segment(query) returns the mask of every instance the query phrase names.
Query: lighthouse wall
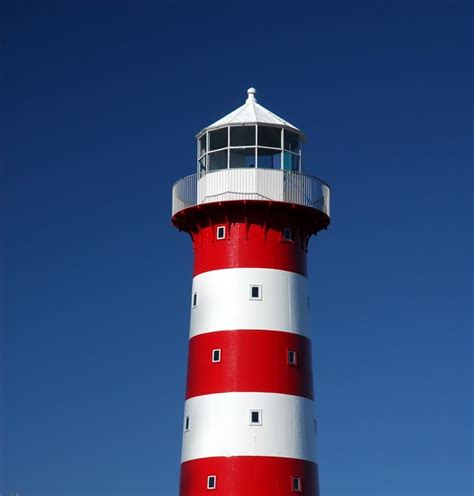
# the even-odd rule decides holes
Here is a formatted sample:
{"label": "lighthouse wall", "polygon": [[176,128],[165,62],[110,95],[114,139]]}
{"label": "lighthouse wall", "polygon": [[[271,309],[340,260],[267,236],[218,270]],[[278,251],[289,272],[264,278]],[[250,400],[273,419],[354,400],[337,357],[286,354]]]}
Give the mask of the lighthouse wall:
{"label": "lighthouse wall", "polygon": [[[187,385],[184,415],[180,496],[208,495],[209,491],[228,496],[274,496],[298,493],[314,496],[319,495],[316,456],[316,430],[309,321],[310,300],[308,290],[306,259],[309,237],[320,229],[318,213],[306,207],[263,201],[234,201],[200,205],[186,211],[178,223],[192,236],[195,258],[192,291]],[[216,487],[208,487],[208,477]]]}

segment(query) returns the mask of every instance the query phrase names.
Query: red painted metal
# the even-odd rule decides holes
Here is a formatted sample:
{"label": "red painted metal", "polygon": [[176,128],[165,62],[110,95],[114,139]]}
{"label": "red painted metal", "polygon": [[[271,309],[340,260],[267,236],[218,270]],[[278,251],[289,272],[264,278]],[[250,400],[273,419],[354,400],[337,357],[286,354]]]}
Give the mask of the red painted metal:
{"label": "red painted metal", "polygon": [[[242,457],[220,457],[199,459],[185,462],[181,465],[180,489],[179,496],[209,496],[213,494],[227,496],[319,496],[317,464],[308,461],[277,457]],[[292,480],[294,476],[301,477],[302,487],[300,492],[292,490]],[[207,479],[208,475],[216,475],[216,490],[207,490]]]}
{"label": "red painted metal", "polygon": [[[329,218],[323,213],[315,209],[299,205],[278,202],[245,200],[196,205],[176,213],[172,220],[175,226],[182,230],[189,232],[193,239],[195,254],[194,261],[194,275],[211,270],[240,267],[255,268],[271,268],[292,271],[303,275],[307,275],[306,254],[309,237],[328,226]],[[226,239],[218,240],[216,234],[218,226],[226,226]],[[282,230],[286,227],[292,228],[293,241],[284,240]]]}
{"label": "red painted metal", "polygon": [[[303,275],[307,275],[306,256],[306,250],[303,242],[299,238],[294,241],[287,241],[283,240],[282,228],[270,228],[254,223],[247,225],[243,222],[236,222],[226,227],[226,239],[216,241],[217,224],[201,228],[194,238],[195,257],[194,262],[194,275],[217,269],[241,267],[262,268],[273,268],[295,272]],[[297,227],[293,231],[294,236],[300,237],[300,231]]]}
{"label": "red painted metal", "polygon": [[[232,392],[268,392],[295,395],[313,399],[312,363],[311,358],[311,341],[306,337],[286,332],[254,330],[234,330],[201,334],[192,338],[189,343],[187,389],[186,398],[215,393]],[[288,363],[288,350],[296,351],[297,361],[296,366]],[[215,348],[221,350],[220,362],[212,363],[212,352]]]}

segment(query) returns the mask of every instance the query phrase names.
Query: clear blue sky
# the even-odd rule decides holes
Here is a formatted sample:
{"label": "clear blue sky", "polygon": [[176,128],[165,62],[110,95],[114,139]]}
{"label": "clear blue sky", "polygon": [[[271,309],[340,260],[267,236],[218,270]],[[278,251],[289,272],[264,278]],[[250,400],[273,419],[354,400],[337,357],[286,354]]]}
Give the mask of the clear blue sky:
{"label": "clear blue sky", "polygon": [[192,262],[190,238],[170,227],[170,194],[173,181],[195,170],[195,133],[244,102],[248,86],[256,86],[260,103],[306,131],[305,172],[323,177],[333,188],[333,224],[311,244],[310,263],[322,496],[459,496],[471,493],[471,228],[472,14],[468,0],[331,1],[234,3],[208,1],[168,2],[4,1],[0,14],[2,223],[5,279],[2,336],[3,390],[0,446],[3,450],[2,495],[20,489],[23,496],[168,496],[177,495]]}

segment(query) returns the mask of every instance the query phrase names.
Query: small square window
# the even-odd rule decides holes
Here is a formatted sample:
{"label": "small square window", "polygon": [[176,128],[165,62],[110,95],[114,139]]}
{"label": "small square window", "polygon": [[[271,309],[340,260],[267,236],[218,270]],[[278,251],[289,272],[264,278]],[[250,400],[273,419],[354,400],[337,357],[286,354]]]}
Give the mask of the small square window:
{"label": "small square window", "polygon": [[286,241],[293,241],[293,232],[291,228],[286,227],[286,228],[283,229],[283,239]]}
{"label": "small square window", "polygon": [[190,427],[190,419],[189,415],[185,417],[185,429],[184,427],[185,432],[189,431]]}
{"label": "small square window", "polygon": [[212,352],[212,362],[215,363],[219,363],[221,360],[221,349],[213,349]]}
{"label": "small square window", "polygon": [[302,481],[301,477],[293,476],[292,477],[292,492],[297,492],[301,493],[302,491]]}
{"label": "small square window", "polygon": [[197,293],[193,293],[192,298],[192,306],[194,309],[197,305]]}
{"label": "small square window", "polygon": [[216,489],[217,485],[217,476],[215,475],[209,475],[207,478],[207,489]]}
{"label": "small square window", "polygon": [[262,295],[261,286],[259,285],[251,285],[250,288],[250,299],[255,300],[260,300],[262,299]]}
{"label": "small square window", "polygon": [[222,240],[225,239],[225,230],[226,232],[225,226],[221,226],[217,227],[217,234],[216,236],[218,240]]}
{"label": "small square window", "polygon": [[297,364],[297,352],[293,350],[287,350],[287,362],[289,365],[296,366]]}
{"label": "small square window", "polygon": [[262,425],[262,410],[250,410],[249,415],[249,424],[252,425],[258,425],[258,426]]}

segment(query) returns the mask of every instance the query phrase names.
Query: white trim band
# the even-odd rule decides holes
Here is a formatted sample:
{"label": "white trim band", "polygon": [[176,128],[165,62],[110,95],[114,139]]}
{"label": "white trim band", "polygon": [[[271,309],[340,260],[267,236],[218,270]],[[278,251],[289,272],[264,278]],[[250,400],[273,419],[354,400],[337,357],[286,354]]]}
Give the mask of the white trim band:
{"label": "white trim band", "polygon": [[[314,404],[312,400],[296,396],[272,393],[219,393],[190,398],[185,404],[185,416],[190,418],[190,429],[183,434],[182,462],[201,458],[239,456],[268,456],[300,459],[316,462],[316,442]],[[253,424],[250,420],[252,411],[260,411],[259,424]]]}
{"label": "white trim band", "polygon": [[[198,305],[191,310],[190,337],[204,333],[227,330],[248,329],[276,330],[309,336],[308,281],[306,277],[293,272],[275,269],[253,268],[234,268],[209,271],[198,275],[193,280],[192,292],[198,294]],[[258,299],[249,298],[250,286],[260,286],[261,293]]]}

